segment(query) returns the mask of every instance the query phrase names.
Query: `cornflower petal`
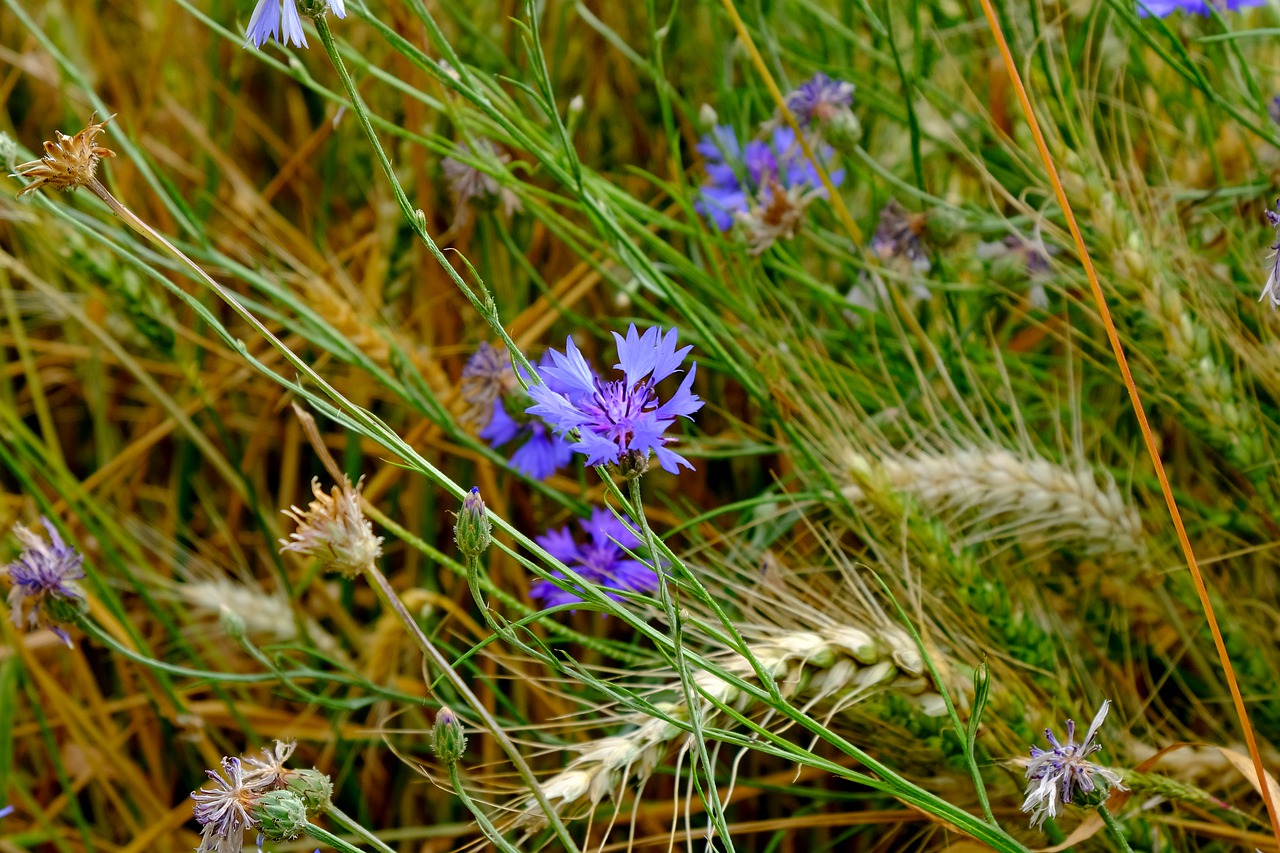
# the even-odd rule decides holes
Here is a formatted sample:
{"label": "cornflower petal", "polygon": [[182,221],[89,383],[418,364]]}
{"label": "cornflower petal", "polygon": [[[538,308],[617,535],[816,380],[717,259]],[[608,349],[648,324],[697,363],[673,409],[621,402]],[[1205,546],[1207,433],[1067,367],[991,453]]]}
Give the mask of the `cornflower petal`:
{"label": "cornflower petal", "polygon": [[[247,27],[247,42],[258,48],[270,38],[275,38],[279,42],[281,0],[258,0]],[[293,0],[285,0],[292,5]]]}
{"label": "cornflower petal", "polygon": [[340,19],[345,19],[346,15],[344,0],[328,0],[329,9],[334,15]]}
{"label": "cornflower petal", "polygon": [[308,46],[301,18],[295,0],[284,0],[283,18],[281,24],[281,43],[288,43],[300,48],[304,48]]}
{"label": "cornflower petal", "polygon": [[589,394],[594,392],[595,377],[590,367],[570,337],[566,339],[566,349],[564,355],[554,350],[549,351],[552,364],[540,368],[540,373],[546,373],[549,378],[561,384],[561,393],[566,394],[578,393]]}

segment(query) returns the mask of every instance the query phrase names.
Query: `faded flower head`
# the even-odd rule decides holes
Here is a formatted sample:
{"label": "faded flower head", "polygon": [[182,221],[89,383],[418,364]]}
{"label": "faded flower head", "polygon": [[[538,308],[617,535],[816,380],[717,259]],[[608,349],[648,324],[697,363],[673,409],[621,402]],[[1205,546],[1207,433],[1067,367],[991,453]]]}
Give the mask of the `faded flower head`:
{"label": "faded flower head", "polygon": [[258,788],[275,788],[283,784],[286,777],[291,771],[285,765],[296,749],[296,740],[282,741],[277,740],[272,747],[264,747],[261,751],[261,757],[243,757],[243,764],[248,765],[242,775],[247,786]]}
{"label": "faded flower head", "polygon": [[267,40],[273,38],[282,45],[291,44],[295,47],[303,48],[308,47],[300,15],[315,17],[331,12],[338,18],[346,18],[344,0],[258,0],[248,24],[246,46],[250,44],[259,49]]}
{"label": "faded flower head", "polygon": [[852,103],[855,85],[846,81],[834,79],[819,71],[810,79],[786,96],[787,106],[801,126],[807,126],[826,123],[843,111],[848,110]]}
{"label": "faded flower head", "polygon": [[195,817],[202,827],[202,841],[196,853],[241,853],[244,832],[257,825],[249,810],[264,790],[262,786],[250,784],[246,781],[240,758],[223,758],[221,774],[213,770],[206,771],[212,782],[191,794],[196,803],[194,809]]}
{"label": "faded flower head", "polygon": [[84,593],[79,583],[86,575],[82,567],[83,558],[74,548],[66,544],[53,524],[45,517],[40,520],[48,532],[51,541],[47,542],[39,534],[20,524],[14,524],[12,531],[25,547],[16,560],[3,568],[12,585],[8,595],[11,622],[17,627],[34,629],[45,624],[68,646],[72,646],[69,634],[56,623],[72,621],[86,606]]}
{"label": "faded flower head", "polygon": [[1271,247],[1270,265],[1268,277],[1259,300],[1270,298],[1273,310],[1280,307],[1280,199],[1276,199],[1275,211],[1269,210],[1263,211],[1268,223],[1275,229],[1275,242]]}
{"label": "faded flower head", "polygon": [[931,264],[921,238],[925,231],[927,217],[923,214],[911,214],[894,198],[890,198],[881,211],[878,225],[871,241],[871,249],[884,261],[896,260],[907,262],[915,272],[928,272]]}
{"label": "faded flower head", "polygon": [[1210,15],[1212,10],[1223,12],[1239,11],[1243,8],[1266,5],[1266,0],[1137,0],[1137,9],[1139,17],[1155,16],[1166,17],[1178,11],[1205,16]]}
{"label": "faded flower head", "polygon": [[[582,531],[587,534],[586,541],[577,542],[570,527],[550,531],[534,540],[561,562],[570,567],[587,581],[610,590],[649,593],[657,587],[657,576],[651,567],[628,556],[627,550],[633,551],[641,544],[635,533],[608,510],[599,508],[593,510],[590,519],[578,520]],[[561,589],[548,580],[539,580],[530,587],[530,597],[541,602],[545,608],[581,601],[578,595]],[[609,597],[622,601],[622,595],[617,592],[608,592]],[[552,576],[563,578],[563,574],[557,570]]]}
{"label": "faded flower head", "polygon": [[98,145],[94,141],[114,115],[98,123],[92,122],[74,136],[69,137],[59,131],[55,131],[55,140],[44,142],[45,156],[38,160],[18,165],[14,174],[32,180],[17,194],[20,196],[44,186],[62,190],[69,190],[88,185],[95,180],[96,169],[100,159],[115,156],[113,151]]}
{"label": "faded flower head", "polygon": [[[519,198],[510,188],[505,187],[493,176],[462,160],[447,156],[442,160],[441,165],[455,208],[455,226],[469,222],[471,208],[490,210],[500,207],[505,215],[509,217],[523,208]],[[488,140],[480,140],[480,150],[475,151],[465,143],[459,146],[460,154],[475,159],[496,159],[501,165],[511,161],[511,157]]]}
{"label": "faded flower head", "polygon": [[[752,252],[760,253],[777,238],[794,236],[800,225],[804,211],[814,199],[824,197],[826,192],[816,168],[805,156],[794,131],[789,126],[774,127],[767,140],[753,140],[742,148],[732,127],[718,126],[703,136],[696,149],[705,157],[709,181],[701,186],[695,209],[720,231],[727,231],[737,222],[743,222]],[[816,144],[815,155],[825,163],[835,154],[830,145]],[[838,168],[829,173],[832,184],[838,186],[843,182],[844,172]]]}
{"label": "faded flower head", "polygon": [[1029,784],[1021,811],[1031,813],[1031,826],[1039,828],[1046,819],[1057,817],[1066,803],[1089,806],[1103,803],[1111,789],[1126,790],[1119,775],[1110,769],[1095,764],[1087,759],[1102,748],[1095,737],[1107,715],[1111,702],[1106,699],[1095,716],[1082,742],[1075,743],[1075,722],[1067,720],[1067,743],[1060,743],[1051,729],[1045,729],[1045,736],[1052,748],[1048,751],[1032,746],[1024,775]]}
{"label": "faded flower head", "polygon": [[666,447],[676,439],[664,435],[680,416],[688,418],[705,404],[690,390],[696,374],[696,362],[668,401],[660,404],[655,386],[678,371],[691,347],[677,348],[677,332],[674,328],[665,333],[657,326],[640,335],[632,323],[625,338],[615,332],[619,361],[614,367],[622,372],[622,378],[608,381],[597,378],[570,338],[566,339],[566,353],[549,352],[552,364],[540,370],[547,384],[531,386],[528,391],[535,403],[527,412],[541,417],[561,435],[576,430],[579,438],[570,447],[585,455],[587,465],[618,464],[638,456],[645,460],[652,451],[662,467],[672,474],[678,473],[681,466],[693,469],[687,459]]}
{"label": "faded flower head", "polygon": [[341,486],[334,485],[331,496],[321,489],[318,478],[313,478],[312,487],[315,498],[305,511],[295,506],[282,512],[297,522],[298,527],[288,540],[281,540],[281,551],[290,551],[317,559],[326,569],[350,576],[360,574],[380,556],[382,537],[374,536],[371,523],[364,517],[360,503],[360,490],[363,480],[353,488],[345,475]]}
{"label": "faded flower head", "polygon": [[[482,425],[478,435],[496,449],[507,447],[513,468],[534,479],[544,480],[571,460],[574,451],[564,438],[556,434],[541,420],[526,413],[531,400],[518,381],[507,352],[482,343],[463,371],[462,394],[470,405],[462,419]],[[544,353],[539,369],[549,366],[548,355]],[[559,385],[549,380],[551,388],[562,390]]]}

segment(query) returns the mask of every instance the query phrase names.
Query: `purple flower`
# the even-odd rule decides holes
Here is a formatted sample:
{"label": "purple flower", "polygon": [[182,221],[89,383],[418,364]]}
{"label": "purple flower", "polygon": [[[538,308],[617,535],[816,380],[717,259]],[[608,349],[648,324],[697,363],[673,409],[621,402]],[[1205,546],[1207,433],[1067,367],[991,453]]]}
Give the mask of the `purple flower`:
{"label": "purple flower", "polygon": [[[554,557],[571,568],[587,581],[610,590],[649,593],[656,588],[657,576],[651,567],[628,556],[626,552],[639,546],[639,538],[609,510],[596,508],[588,520],[579,520],[579,525],[587,535],[587,542],[576,542],[570,527],[548,531],[545,536],[536,537],[536,541]],[[541,580],[531,585],[530,596],[547,608],[582,601],[578,595],[561,589],[549,581]],[[611,599],[622,600],[621,592],[606,592]],[[552,576],[564,579],[563,573],[555,571]]]}
{"label": "purple flower", "polygon": [[1045,735],[1052,748],[1049,752],[1032,746],[1025,776],[1029,784],[1021,811],[1030,813],[1032,827],[1040,827],[1047,818],[1056,818],[1064,805],[1084,797],[1102,803],[1110,789],[1126,790],[1119,775],[1113,771],[1090,762],[1088,757],[1102,748],[1094,739],[1112,704],[1108,700],[1103,703],[1092,722],[1083,741],[1077,744],[1074,740],[1075,724],[1073,720],[1067,720],[1067,744],[1060,743],[1050,728],[1046,728]]}
{"label": "purple flower", "polygon": [[818,72],[809,80],[787,95],[786,101],[788,108],[794,115],[801,126],[820,124],[830,119],[842,110],[848,109],[852,103],[855,86],[845,81],[832,79],[822,72]]}
{"label": "purple flower", "polygon": [[[794,131],[785,125],[774,128],[768,140],[751,140],[743,150],[730,126],[718,126],[702,138],[696,149],[706,158],[706,170],[710,180],[701,187],[695,209],[720,230],[727,231],[738,221],[746,220],[751,227],[755,219],[782,220],[795,209],[802,211],[812,199],[825,196],[826,192],[815,167],[805,156]],[[815,155],[825,163],[835,154],[830,145],[818,143],[814,146]],[[838,186],[843,182],[844,170],[830,171],[831,184]],[[779,210],[780,202],[785,202],[787,211]],[[799,220],[797,213],[790,218]]]}
{"label": "purple flower", "polygon": [[585,455],[587,466],[623,462],[625,457],[656,455],[663,469],[678,474],[680,466],[693,468],[685,458],[666,447],[676,439],[663,435],[678,417],[689,417],[703,406],[703,401],[690,390],[696,374],[696,362],[668,402],[659,404],[656,385],[677,371],[692,347],[676,350],[677,332],[674,328],[665,334],[656,326],[639,335],[633,323],[624,337],[615,332],[619,362],[615,367],[623,372],[623,378],[606,382],[596,377],[570,338],[566,342],[566,352],[549,351],[552,364],[539,370],[547,384],[531,386],[528,392],[535,402],[526,412],[541,417],[561,435],[577,430],[579,439],[570,448]]}
{"label": "purple flower", "polygon": [[[259,48],[270,38],[274,38],[282,45],[291,44],[295,47],[306,48],[307,44],[298,7],[297,0],[258,0],[248,24],[246,46],[251,43],[254,47]],[[327,9],[339,18],[346,18],[344,0],[323,0]]]}
{"label": "purple flower", "polygon": [[1139,17],[1155,16],[1166,17],[1178,11],[1187,13],[1208,16],[1214,8],[1221,12],[1237,11],[1243,8],[1266,5],[1266,0],[1138,0],[1137,7]]}
{"label": "purple flower", "polygon": [[224,758],[222,762],[223,774],[212,770],[206,771],[213,783],[192,793],[191,797],[195,800],[194,815],[202,828],[202,838],[197,853],[238,853],[242,849],[244,832],[257,824],[249,813],[249,809],[264,789],[260,783],[246,780],[240,758]]}
{"label": "purple flower", "polygon": [[[519,385],[508,354],[485,343],[481,345],[463,370],[462,394],[472,407],[465,417],[475,422],[485,424],[478,435],[496,449],[515,443],[518,447],[511,453],[510,462],[514,469],[534,479],[544,480],[572,459],[573,450],[569,443],[537,419],[528,417],[525,413],[530,404],[529,397]],[[560,392],[568,390],[549,378],[549,387]],[[548,354],[544,354],[538,369],[549,367]]]}
{"label": "purple flower", "polygon": [[85,595],[78,582],[85,577],[82,565],[83,558],[75,549],[64,542],[53,524],[45,517],[41,521],[51,537],[47,544],[40,535],[20,524],[14,524],[12,530],[25,547],[17,560],[4,568],[12,585],[8,595],[11,622],[19,628],[23,627],[25,606],[31,602],[30,612],[25,614],[25,622],[32,630],[44,623],[68,646],[72,646],[69,634],[55,623],[68,621],[85,607]]}

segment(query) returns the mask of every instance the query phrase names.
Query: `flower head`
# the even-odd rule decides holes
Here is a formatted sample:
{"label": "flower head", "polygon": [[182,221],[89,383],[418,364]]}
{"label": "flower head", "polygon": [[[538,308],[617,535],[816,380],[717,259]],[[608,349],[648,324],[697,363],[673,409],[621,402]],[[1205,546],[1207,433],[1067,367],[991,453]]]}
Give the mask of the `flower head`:
{"label": "flower head", "polygon": [[[552,555],[591,583],[616,591],[651,592],[656,588],[657,577],[651,567],[628,556],[626,550],[633,550],[640,544],[638,537],[609,510],[596,508],[589,519],[578,521],[588,540],[582,542],[576,541],[570,527],[549,531],[544,536],[536,537],[536,541]],[[531,586],[530,597],[541,602],[545,608],[581,601],[579,597],[546,580],[540,580]],[[612,599],[622,600],[621,592],[606,592]],[[563,574],[557,570],[552,576],[563,578]]]}
{"label": "flower head", "polygon": [[929,271],[931,264],[921,238],[924,232],[926,221],[925,214],[911,214],[894,198],[890,198],[881,211],[878,225],[871,241],[872,250],[884,261],[897,260],[907,262],[914,271],[921,272]]}
{"label": "flower head", "polygon": [[1022,810],[1031,814],[1032,827],[1040,827],[1047,818],[1056,818],[1066,803],[1097,804],[1104,802],[1110,789],[1126,790],[1119,775],[1110,769],[1093,764],[1088,757],[1102,749],[1095,737],[1108,712],[1111,703],[1109,699],[1102,704],[1081,743],[1075,743],[1075,722],[1067,721],[1067,744],[1060,743],[1051,729],[1045,729],[1045,736],[1052,748],[1048,751],[1032,746],[1024,777],[1029,782]]}
{"label": "flower head", "polygon": [[[509,445],[515,447],[510,459],[513,468],[534,479],[544,480],[571,460],[573,451],[568,442],[548,428],[545,423],[526,414],[531,400],[518,381],[516,371],[511,367],[509,354],[483,343],[463,370],[462,395],[471,405],[462,418],[473,423],[483,424],[478,435],[496,449]],[[548,355],[544,354],[539,366],[544,369],[549,366]],[[562,390],[558,384],[548,379],[552,388]]]}
{"label": "flower head", "polygon": [[69,621],[85,608],[85,595],[79,583],[86,575],[82,567],[83,558],[74,548],[66,544],[53,524],[45,517],[42,522],[51,539],[48,543],[39,534],[20,524],[14,524],[12,530],[25,547],[18,558],[3,569],[12,584],[8,596],[11,622],[20,629],[24,622],[31,630],[45,624],[67,645],[71,646],[70,636],[56,623]]}
{"label": "flower head", "polygon": [[[340,19],[346,17],[344,0],[258,0],[248,24],[246,46],[250,44],[259,49],[267,40],[273,38],[282,45],[291,44],[295,47],[304,48],[308,46],[302,24],[301,13],[314,17],[330,12]],[[302,5],[302,13],[298,10],[300,1]]]}
{"label": "flower head", "polygon": [[[826,191],[815,167],[805,156],[794,131],[786,126],[774,127],[767,140],[753,140],[742,149],[732,127],[718,126],[703,137],[696,149],[705,157],[709,181],[701,186],[695,209],[720,230],[727,231],[737,222],[744,222],[752,250],[758,253],[780,236],[791,237],[798,230],[803,212],[814,199],[825,197]],[[825,163],[835,153],[829,145],[817,144],[814,154]],[[843,182],[844,172],[838,169],[829,173],[832,184],[838,186]]]}
{"label": "flower head", "polygon": [[192,793],[192,797],[196,802],[194,809],[195,817],[202,827],[202,838],[198,853],[241,853],[244,832],[257,824],[248,812],[264,789],[261,785],[252,785],[246,782],[240,758],[223,758],[221,774],[213,770],[206,771],[212,783]]}
{"label": "flower head", "polygon": [[1266,5],[1266,0],[1137,0],[1137,9],[1139,17],[1155,16],[1166,17],[1178,11],[1182,11],[1186,13],[1207,16],[1215,9],[1220,12],[1238,11],[1247,7]]}
{"label": "flower head", "polygon": [[614,332],[619,361],[614,367],[622,372],[622,378],[606,381],[596,377],[571,339],[567,339],[565,353],[550,351],[551,365],[540,370],[547,383],[529,387],[529,394],[535,402],[526,412],[541,417],[561,435],[577,430],[579,439],[570,448],[587,456],[586,465],[617,464],[654,454],[663,468],[673,474],[682,466],[693,468],[685,458],[666,447],[676,439],[664,435],[678,417],[689,417],[703,406],[703,401],[690,390],[696,374],[696,362],[668,401],[660,404],[656,389],[659,382],[677,372],[692,347],[677,348],[677,330],[665,332],[656,326],[639,335],[633,323],[624,337]]}
{"label": "flower head", "polygon": [[801,126],[825,123],[851,106],[855,87],[852,83],[831,78],[819,71],[809,80],[787,95],[786,100],[787,106]]}
{"label": "flower head", "polygon": [[[510,216],[522,208],[519,198],[510,188],[504,186],[493,176],[462,160],[446,156],[441,164],[455,209],[455,226],[464,224],[470,219],[470,209],[491,210],[500,206],[506,216]],[[461,154],[474,158],[483,158],[484,154],[504,165],[511,160],[509,155],[501,151],[490,141],[482,140],[478,152],[465,144],[459,145]]]}
{"label": "flower head", "polygon": [[316,558],[327,569],[349,576],[360,574],[380,556],[382,538],[374,536],[371,523],[363,516],[360,501],[360,490],[363,480],[353,488],[348,479],[344,476],[342,485],[333,487],[331,496],[321,489],[318,478],[313,478],[312,487],[315,498],[305,511],[295,506],[282,512],[297,522],[298,527],[288,540],[281,540],[281,551],[289,551]]}
{"label": "flower head", "polygon": [[15,170],[15,174],[32,180],[17,194],[21,196],[44,186],[64,190],[70,190],[90,184],[95,178],[97,165],[100,159],[115,156],[114,152],[95,143],[96,137],[104,131],[104,126],[115,116],[110,116],[100,123],[92,122],[74,136],[69,137],[59,131],[55,131],[55,141],[44,141],[45,156],[37,160],[18,165]]}
{"label": "flower head", "polygon": [[1272,253],[1270,257],[1271,262],[1267,280],[1259,300],[1270,298],[1273,310],[1280,307],[1280,199],[1276,200],[1275,211],[1269,210],[1263,211],[1268,223],[1274,228],[1276,241],[1271,247]]}

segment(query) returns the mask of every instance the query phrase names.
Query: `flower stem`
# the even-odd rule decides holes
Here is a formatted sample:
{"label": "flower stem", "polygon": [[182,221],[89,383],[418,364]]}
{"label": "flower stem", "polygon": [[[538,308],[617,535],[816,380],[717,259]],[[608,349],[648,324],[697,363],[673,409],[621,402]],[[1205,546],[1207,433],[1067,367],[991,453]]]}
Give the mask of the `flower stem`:
{"label": "flower stem", "polygon": [[504,853],[520,853],[520,851],[508,842],[490,820],[487,814],[473,801],[463,785],[458,767],[458,762],[454,761],[447,762],[450,779],[455,792],[464,805],[473,815],[484,834]]}
{"label": "flower stem", "polygon": [[1097,812],[1110,832],[1116,840],[1120,849],[1124,853],[1134,853],[1115,818],[1104,805],[1097,806]]}
{"label": "flower stem", "polygon": [[331,803],[325,811],[333,820],[349,832],[364,838],[376,849],[381,853],[396,853],[392,848],[363,826]]}
{"label": "flower stem", "polygon": [[395,613],[425,656],[441,673],[473,711],[508,756],[520,777],[544,813],[553,831],[567,850],[578,853],[578,847],[573,841],[558,813],[551,805],[531,768],[514,743],[502,728],[498,721],[471,690],[464,679],[453,669],[449,662],[424,633],[381,571],[371,563],[364,573],[384,605]]}
{"label": "flower stem", "polygon": [[475,275],[476,281],[483,295],[483,300],[466,284],[426,229],[426,215],[421,211],[414,208],[400,182],[389,159],[378,138],[367,109],[339,53],[331,30],[324,15],[314,17],[315,26],[328,56],[340,79],[362,128],[389,183],[401,211],[411,228],[453,282],[506,346],[515,362],[532,378],[537,374],[503,326],[499,318],[496,304],[484,283]]}
{"label": "flower stem", "polygon": [[313,838],[326,844],[343,853],[365,853],[360,848],[353,845],[343,839],[308,821],[305,825],[304,831]]}

